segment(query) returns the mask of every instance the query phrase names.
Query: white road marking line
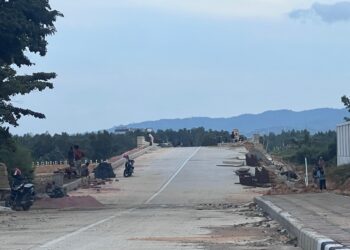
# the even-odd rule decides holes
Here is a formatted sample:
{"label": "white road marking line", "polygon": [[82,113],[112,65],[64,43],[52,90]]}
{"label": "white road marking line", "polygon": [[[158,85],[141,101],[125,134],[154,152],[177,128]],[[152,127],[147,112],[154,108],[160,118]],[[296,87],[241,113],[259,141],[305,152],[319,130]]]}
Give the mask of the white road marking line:
{"label": "white road marking line", "polygon": [[[46,248],[46,249],[54,245],[71,237],[86,231],[105,222],[106,222],[122,215],[126,213],[130,213],[137,208],[132,208],[115,215],[111,216],[94,223],[67,234],[60,237],[54,240],[48,242],[43,245],[39,246],[39,248]],[[148,204],[150,202],[164,190],[177,175],[184,167],[193,156],[199,151],[201,147],[198,147],[192,155],[188,158],[185,161],[181,166],[170,178],[161,188],[161,189],[149,198],[144,204]]]}
{"label": "white road marking line", "polygon": [[105,222],[121,216],[127,213],[129,213],[136,209],[137,208],[132,208],[115,215],[111,216],[94,223],[87,226],[81,228],[77,230],[62,236],[54,240],[48,242],[43,245],[39,246],[39,248],[42,248],[47,249],[52,246],[71,237],[86,231]]}
{"label": "white road marking line", "polygon": [[160,190],[151,196],[144,204],[148,204],[162,192],[178,174],[184,167],[193,156],[199,151],[201,147],[198,147],[192,155],[191,153],[191,156],[185,160],[185,161],[181,166],[171,177],[160,189]]}
{"label": "white road marking line", "polygon": [[79,229],[73,232],[67,234],[61,237],[51,241],[39,247],[42,248],[47,248],[60,242],[65,240],[70,237],[74,236],[85,231],[89,229],[105,222],[116,217],[116,215],[115,215],[104,219],[92,224],[85,227]]}

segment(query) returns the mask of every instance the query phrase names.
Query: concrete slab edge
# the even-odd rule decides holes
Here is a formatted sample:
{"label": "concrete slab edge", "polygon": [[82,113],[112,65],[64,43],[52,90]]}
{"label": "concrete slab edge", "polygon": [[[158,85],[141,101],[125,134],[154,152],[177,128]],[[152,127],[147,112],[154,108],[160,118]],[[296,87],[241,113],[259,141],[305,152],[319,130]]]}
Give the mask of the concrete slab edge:
{"label": "concrete slab edge", "polygon": [[279,222],[289,233],[291,235],[297,238],[299,247],[305,250],[350,250],[350,246],[345,246],[325,236],[318,233],[314,230],[306,227],[301,221],[293,217],[286,211],[285,211],[271,202],[272,201],[265,200],[263,196],[257,197],[254,200],[257,205],[273,219]]}

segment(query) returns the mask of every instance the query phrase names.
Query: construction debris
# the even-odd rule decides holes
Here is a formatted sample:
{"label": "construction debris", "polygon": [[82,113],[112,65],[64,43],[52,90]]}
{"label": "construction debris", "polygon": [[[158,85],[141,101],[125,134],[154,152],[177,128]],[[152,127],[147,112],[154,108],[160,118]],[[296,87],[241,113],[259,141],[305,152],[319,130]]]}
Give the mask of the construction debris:
{"label": "construction debris", "polygon": [[287,171],[285,171],[280,173],[282,176],[286,176],[287,178],[287,180],[293,179],[297,180],[295,179],[298,179],[298,175],[293,171],[289,170]]}
{"label": "construction debris", "polygon": [[240,168],[234,172],[238,175],[238,176],[246,174],[248,174],[250,170],[249,168]]}
{"label": "construction debris", "polygon": [[258,184],[265,184],[270,183],[270,174],[268,170],[264,167],[258,168],[260,167],[256,167],[255,170],[255,177],[256,179]]}
{"label": "construction debris", "polygon": [[234,172],[239,176],[240,184],[248,186],[256,186],[263,187],[270,183],[270,174],[268,170],[266,168],[262,167],[256,167],[255,170],[255,175],[253,175],[249,172],[250,168],[241,168],[238,170]]}
{"label": "construction debris", "polygon": [[[269,192],[269,194],[276,194],[295,193],[306,192],[313,189],[312,187],[305,187],[304,180],[299,176],[303,175],[302,171],[297,171],[294,167],[289,164],[284,163],[283,160],[276,157],[272,157],[266,152],[261,144],[245,143],[245,147],[249,152],[246,156],[247,165],[253,166],[255,165],[259,166],[255,168],[255,176],[249,173],[250,174],[239,175],[241,184],[251,186],[260,186],[261,183],[271,183],[272,188]],[[262,185],[266,187],[266,184]]]}
{"label": "construction debris", "polygon": [[100,179],[104,180],[110,178],[115,178],[116,176],[114,172],[111,164],[106,162],[103,162],[99,164],[93,171],[96,179]]}
{"label": "construction debris", "polygon": [[249,166],[254,167],[259,166],[259,160],[256,154],[248,153],[246,155],[246,162],[247,166]]}
{"label": "construction debris", "polygon": [[54,181],[53,183],[47,183],[46,190],[47,195],[51,198],[61,198],[66,196],[66,193],[65,193],[63,188],[59,186],[56,185]]}

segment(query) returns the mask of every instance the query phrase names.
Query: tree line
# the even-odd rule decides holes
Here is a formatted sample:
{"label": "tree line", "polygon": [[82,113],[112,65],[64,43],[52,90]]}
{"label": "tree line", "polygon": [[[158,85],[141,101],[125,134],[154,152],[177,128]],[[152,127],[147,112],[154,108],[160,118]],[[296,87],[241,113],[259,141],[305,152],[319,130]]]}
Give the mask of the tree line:
{"label": "tree line", "polygon": [[[129,132],[123,134],[118,134],[106,131],[70,135],[66,133],[51,135],[48,133],[34,135],[12,136],[18,147],[26,149],[30,151],[33,161],[41,162],[52,161],[61,161],[67,159],[67,153],[70,147],[77,144],[84,152],[88,159],[98,160],[103,159],[107,159],[125,152],[136,147],[137,136],[144,136],[146,141],[150,141],[149,134],[141,130]],[[203,128],[195,128],[193,129],[182,129],[178,131],[171,130],[159,131],[152,133],[155,143],[168,143],[174,146],[213,146],[220,142],[228,142],[230,139],[230,134],[225,131],[215,131],[209,130],[207,131]]]}
{"label": "tree line", "polygon": [[226,143],[232,141],[230,133],[226,131],[205,130],[202,126],[198,128],[188,129],[181,129],[177,131],[169,129],[167,130],[158,130],[154,135],[156,143],[163,143],[167,142],[174,146],[182,146],[186,147],[193,146],[212,146],[216,145],[221,142]]}
{"label": "tree line", "polygon": [[[144,136],[150,142],[149,133],[140,130],[136,130],[125,134],[118,134],[106,131],[71,135],[64,133],[51,135],[48,133],[34,135],[28,134],[21,136],[16,135],[11,137],[11,142],[12,146],[0,146],[0,162],[3,162],[11,168],[18,167],[24,168],[29,173],[33,162],[66,161],[69,148],[74,145],[79,145],[86,155],[86,159],[93,160],[104,160],[123,153],[137,147],[137,136]],[[167,143],[174,146],[181,146],[185,147],[194,146],[214,146],[221,142],[227,142],[231,141],[230,133],[226,131],[220,131],[206,130],[203,128],[194,128],[192,129],[182,129],[177,131],[171,130],[159,130],[152,133],[155,143]]]}

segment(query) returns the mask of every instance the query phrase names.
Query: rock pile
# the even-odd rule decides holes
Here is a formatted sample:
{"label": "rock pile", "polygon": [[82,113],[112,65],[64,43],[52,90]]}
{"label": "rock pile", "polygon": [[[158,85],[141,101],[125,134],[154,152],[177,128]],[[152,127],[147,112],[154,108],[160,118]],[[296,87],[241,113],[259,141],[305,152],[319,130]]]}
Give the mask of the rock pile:
{"label": "rock pile", "polygon": [[106,162],[102,162],[95,168],[93,172],[94,172],[95,178],[100,179],[102,179],[115,178],[116,176],[114,172],[111,164]]}

